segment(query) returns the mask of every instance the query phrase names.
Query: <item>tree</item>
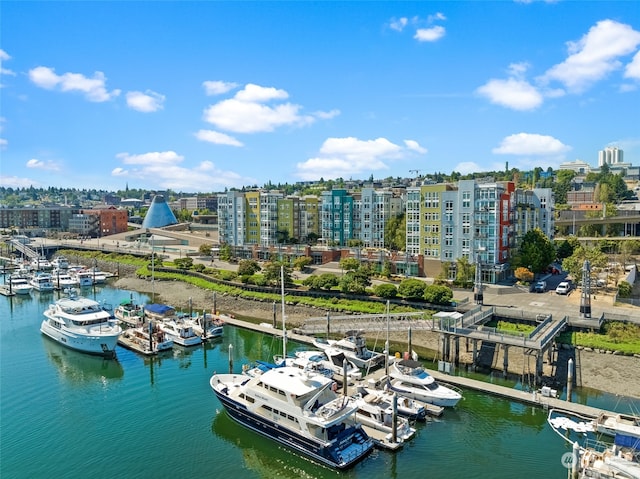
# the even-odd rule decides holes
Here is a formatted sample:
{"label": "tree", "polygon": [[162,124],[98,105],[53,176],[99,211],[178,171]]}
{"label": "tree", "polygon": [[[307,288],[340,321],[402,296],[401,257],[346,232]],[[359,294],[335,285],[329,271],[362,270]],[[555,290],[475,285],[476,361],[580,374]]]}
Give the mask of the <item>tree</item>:
{"label": "tree", "polygon": [[432,304],[446,305],[450,304],[453,298],[453,291],[448,286],[434,284],[426,286],[424,293],[424,299],[428,302]]}
{"label": "tree", "polygon": [[355,258],[342,258],[339,263],[341,268],[342,269],[348,272],[349,271],[353,271],[357,270],[360,266],[360,262]]}
{"label": "tree", "polygon": [[212,251],[212,245],[207,243],[204,243],[199,246],[199,253],[204,256],[210,256]]}
{"label": "tree", "polygon": [[339,285],[342,292],[348,293],[359,294],[363,294],[366,292],[366,288],[370,285],[370,281],[368,277],[364,275],[357,271],[348,271],[340,280]]}
{"label": "tree", "polygon": [[384,242],[385,248],[394,251],[404,251],[406,244],[406,216],[403,212],[394,217],[390,218],[385,225],[384,234]]}
{"label": "tree", "polygon": [[281,265],[284,269],[284,282],[285,286],[293,283],[291,276],[291,267],[287,263],[283,263],[275,261],[265,263],[262,269],[263,275],[267,284],[279,286],[281,285]]}
{"label": "tree", "polygon": [[533,281],[534,277],[534,273],[527,268],[525,267],[519,267],[515,269],[514,275],[518,281],[525,282],[529,282]]}
{"label": "tree", "polygon": [[232,253],[231,246],[228,244],[222,244],[219,250],[219,256],[220,260],[225,261],[229,261],[232,257]]}
{"label": "tree", "polygon": [[454,285],[463,287],[467,287],[473,283],[475,274],[475,265],[470,263],[467,257],[462,256],[456,259],[456,276],[454,281]]}
{"label": "tree", "polygon": [[298,270],[299,271],[304,271],[308,265],[312,264],[313,260],[311,257],[307,256],[301,256],[303,257],[299,257],[294,260],[293,265],[294,269]]}
{"label": "tree", "polygon": [[238,268],[237,272],[239,276],[250,276],[260,271],[260,266],[256,260],[250,259],[244,259],[239,261]]}
{"label": "tree", "polygon": [[582,272],[585,260],[589,260],[591,269],[604,268],[608,263],[607,255],[597,248],[593,247],[586,247],[581,245],[576,248],[571,256],[562,260],[562,267],[575,281],[580,281],[582,277]]}
{"label": "tree", "polygon": [[426,285],[423,281],[413,278],[409,278],[401,281],[400,285],[398,287],[398,294],[406,299],[412,300],[413,299],[421,299],[423,298]]}
{"label": "tree", "polygon": [[186,257],[182,258],[178,258],[174,260],[174,263],[177,268],[187,270],[192,268],[193,266],[193,259],[189,257]]}
{"label": "tree", "polygon": [[618,293],[620,297],[627,298],[631,296],[632,294],[632,285],[626,281],[621,281],[618,285]]}
{"label": "tree", "polygon": [[355,248],[362,247],[364,246],[364,242],[360,239],[354,238],[352,238],[347,240],[347,246],[350,247]]}
{"label": "tree", "polygon": [[394,298],[398,295],[398,291],[395,285],[388,283],[382,283],[375,286],[373,290],[374,294],[379,297],[384,298]]}
{"label": "tree", "polygon": [[319,238],[319,235],[313,232],[311,232],[307,234],[306,240],[307,244],[312,245],[316,245]]}
{"label": "tree", "polygon": [[580,244],[576,237],[566,239],[558,246],[557,250],[556,255],[558,259],[563,259],[570,256],[573,252]]}
{"label": "tree", "polygon": [[519,266],[526,267],[535,273],[546,271],[550,263],[554,261],[556,257],[556,251],[554,245],[544,233],[538,227],[527,232],[523,238],[518,251],[513,261],[515,266]]}

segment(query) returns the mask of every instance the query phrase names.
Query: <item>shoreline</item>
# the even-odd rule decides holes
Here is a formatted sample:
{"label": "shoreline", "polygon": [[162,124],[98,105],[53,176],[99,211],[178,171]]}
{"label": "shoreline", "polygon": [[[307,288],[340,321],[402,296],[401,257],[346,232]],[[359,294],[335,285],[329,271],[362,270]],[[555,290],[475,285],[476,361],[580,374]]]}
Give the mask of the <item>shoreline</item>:
{"label": "shoreline", "polygon": [[[588,388],[620,396],[640,398],[640,360],[636,357],[609,354],[580,350],[579,354],[580,374],[582,387]],[[121,276],[113,285],[118,288],[150,294],[155,291],[155,301],[169,304],[177,309],[187,309],[191,297],[193,310],[211,310],[213,306],[213,292],[179,281],[170,281],[156,280],[152,286],[152,281],[134,276]],[[250,300],[233,296],[218,294],[216,298],[216,306],[219,311],[241,317],[250,317],[271,322],[273,318],[274,303]],[[287,321],[292,327],[299,325],[308,317],[325,315],[324,310],[309,307],[287,305],[286,311]],[[432,333],[413,334],[412,343],[420,347],[434,351],[438,351],[438,337]],[[568,359],[565,349],[559,347],[557,364],[550,364],[545,354],[544,375],[550,376],[554,368],[566,370],[566,365],[561,364]],[[518,376],[525,368],[525,358],[521,355],[511,354],[509,360],[509,373]],[[396,333],[390,336],[390,341],[406,343],[406,334]],[[281,321],[281,308],[279,302],[276,306],[276,320]],[[493,363],[499,365],[503,363],[499,352]],[[465,353],[461,351],[461,361],[465,363]]]}

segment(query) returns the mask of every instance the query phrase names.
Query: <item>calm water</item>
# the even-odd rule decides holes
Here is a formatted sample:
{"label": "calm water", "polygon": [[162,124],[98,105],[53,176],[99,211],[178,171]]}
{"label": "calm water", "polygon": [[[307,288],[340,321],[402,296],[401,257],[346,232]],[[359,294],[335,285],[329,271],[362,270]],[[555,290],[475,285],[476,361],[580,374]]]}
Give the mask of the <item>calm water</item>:
{"label": "calm water", "polygon": [[[340,473],[318,466],[231,422],[207,383],[214,371],[228,371],[228,345],[233,344],[234,370],[239,373],[244,362],[269,358],[282,349],[278,339],[228,326],[223,339],[194,349],[176,349],[152,360],[118,347],[117,360],[105,360],[70,351],[43,337],[39,331],[43,311],[59,293],[41,294],[34,291],[30,297],[0,298],[0,477],[5,478],[60,477],[70,478],[105,477],[220,477],[255,478],[364,478],[463,477],[468,478],[567,477],[560,458],[568,449],[547,425],[544,411],[469,391],[456,410],[447,410],[442,418],[418,425],[417,437],[396,454],[378,450],[350,471]],[[89,289],[82,294],[116,305],[131,293],[106,286],[95,291]],[[601,393],[595,400],[604,407],[624,406],[615,398]],[[143,304],[148,298],[134,292],[134,300]]]}

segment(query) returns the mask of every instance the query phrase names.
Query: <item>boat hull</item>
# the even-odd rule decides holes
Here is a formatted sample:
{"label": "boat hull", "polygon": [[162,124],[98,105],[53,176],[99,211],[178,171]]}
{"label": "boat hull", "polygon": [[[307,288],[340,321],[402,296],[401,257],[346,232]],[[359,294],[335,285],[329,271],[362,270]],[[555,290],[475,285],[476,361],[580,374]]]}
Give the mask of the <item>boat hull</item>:
{"label": "boat hull", "polygon": [[231,418],[243,426],[279,443],[317,462],[336,469],[346,469],[354,465],[365,457],[372,450],[372,444],[366,435],[361,429],[355,432],[355,436],[362,442],[358,451],[351,454],[346,458],[342,458],[341,452],[337,448],[327,447],[323,444],[315,442],[290,430],[282,428],[253,413],[240,404],[232,400],[227,396],[213,387],[214,392]]}
{"label": "boat hull", "polygon": [[114,333],[112,334],[84,336],[61,329],[53,328],[46,319],[42,323],[40,330],[46,336],[64,346],[84,353],[106,357],[114,357],[118,337],[120,333]]}

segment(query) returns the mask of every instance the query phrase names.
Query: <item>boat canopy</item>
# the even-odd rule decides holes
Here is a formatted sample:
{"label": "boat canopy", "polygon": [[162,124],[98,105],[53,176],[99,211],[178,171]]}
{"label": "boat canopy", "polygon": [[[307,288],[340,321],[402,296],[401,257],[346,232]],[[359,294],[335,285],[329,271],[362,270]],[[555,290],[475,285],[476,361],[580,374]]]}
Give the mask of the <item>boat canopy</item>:
{"label": "boat canopy", "polygon": [[172,306],[160,304],[149,304],[145,306],[145,311],[153,314],[166,316],[167,315],[175,314],[175,310]]}

